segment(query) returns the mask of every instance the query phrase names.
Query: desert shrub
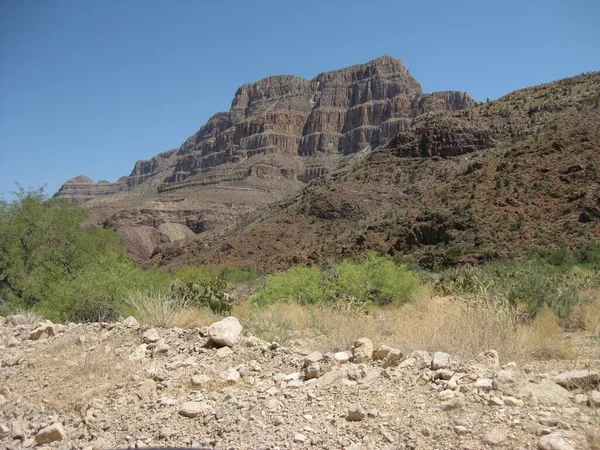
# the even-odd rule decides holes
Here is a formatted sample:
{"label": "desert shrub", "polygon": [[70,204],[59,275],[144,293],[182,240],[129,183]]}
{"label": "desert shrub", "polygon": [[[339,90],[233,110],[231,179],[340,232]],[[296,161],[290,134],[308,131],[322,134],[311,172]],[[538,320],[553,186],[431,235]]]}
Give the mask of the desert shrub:
{"label": "desert shrub", "polygon": [[565,265],[558,267],[543,259],[524,261],[501,261],[489,262],[481,266],[448,269],[430,277],[437,291],[444,294],[465,295],[481,295],[492,300],[506,301],[525,318],[532,318],[541,311],[548,308],[561,319],[572,313],[578,303],[586,300],[587,296],[582,294],[591,287],[598,286],[598,277],[574,266]]}
{"label": "desert shrub", "polygon": [[337,266],[338,277],[331,289],[336,293],[356,298],[359,302],[381,304],[405,302],[411,299],[419,284],[419,280],[416,274],[408,270],[406,266],[394,263],[389,257],[382,257],[372,253],[363,262],[356,262],[349,260],[343,260]]}
{"label": "desert shrub", "polygon": [[326,303],[340,307],[346,304],[352,305],[350,309],[363,309],[363,305],[374,304],[400,303],[411,299],[419,284],[419,277],[405,266],[394,263],[388,256],[377,256],[374,252],[361,261],[344,260],[338,263],[322,269],[314,267],[297,266],[285,271],[267,277],[264,287],[255,296],[257,304],[270,304],[280,300],[296,302],[302,304],[311,304]]}
{"label": "desert shrub", "polygon": [[145,272],[126,256],[124,246],[113,230],[101,228],[83,227],[82,223],[88,213],[85,209],[47,198],[42,189],[26,191],[20,188],[12,202],[0,201],[0,296],[3,300],[1,307],[3,313],[23,309],[31,309],[54,321],[88,321],[111,320],[117,318],[123,297],[129,289],[168,285],[169,274],[153,270]]}
{"label": "desert shrub", "polygon": [[320,269],[315,267],[308,267],[299,265],[273,275],[266,277],[264,288],[260,289],[255,298],[256,303],[260,305],[272,304],[279,301],[287,301],[296,302],[302,304],[311,304],[323,302],[325,293],[321,285],[322,273]]}
{"label": "desert shrub", "polygon": [[230,315],[233,306],[233,302],[230,296],[224,291],[227,286],[226,282],[221,278],[217,278],[210,281],[206,281],[201,283],[190,281],[185,282],[180,280],[176,280],[171,283],[169,295],[173,298],[181,300],[189,305],[208,309],[212,313],[220,315]]}

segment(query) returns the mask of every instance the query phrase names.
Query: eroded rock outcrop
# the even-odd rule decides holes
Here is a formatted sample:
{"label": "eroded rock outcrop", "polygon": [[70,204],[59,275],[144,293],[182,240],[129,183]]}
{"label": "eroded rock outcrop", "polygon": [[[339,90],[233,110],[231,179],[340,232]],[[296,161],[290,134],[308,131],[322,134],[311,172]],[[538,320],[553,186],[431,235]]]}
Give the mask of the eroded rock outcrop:
{"label": "eroded rock outcrop", "polygon": [[176,189],[234,182],[247,179],[276,178],[306,182],[327,173],[335,167],[343,156],[381,145],[397,134],[410,129],[413,118],[428,112],[460,109],[475,103],[467,93],[449,91],[423,95],[422,88],[400,61],[388,56],[383,56],[367,63],[321,74],[311,80],[289,75],[267,77],[255,83],[245,84],[236,91],[230,111],[216,113],[178,149],[162,153],[147,161],[138,161],[130,175],[119,179],[117,183],[93,183],[86,177],[79,177],[69,180],[55,195],[81,204],[93,198],[135,188],[151,179],[155,181],[154,189],[164,192]]}

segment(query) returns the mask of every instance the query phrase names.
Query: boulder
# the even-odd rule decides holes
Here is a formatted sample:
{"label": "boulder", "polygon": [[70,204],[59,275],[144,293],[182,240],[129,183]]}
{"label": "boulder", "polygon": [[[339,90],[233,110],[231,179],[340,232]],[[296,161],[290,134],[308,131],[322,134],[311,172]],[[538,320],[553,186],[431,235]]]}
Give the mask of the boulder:
{"label": "boulder", "polygon": [[383,360],[392,350],[392,348],[386,345],[382,344],[381,343],[373,352],[373,359],[376,360]]}
{"label": "boulder", "polygon": [[228,317],[214,323],[209,327],[208,332],[211,342],[219,346],[233,346],[241,334],[242,327],[237,318],[233,317]]}
{"label": "boulder", "polygon": [[193,418],[212,412],[212,407],[208,404],[204,402],[197,402],[192,401],[183,403],[179,409],[179,414],[186,417]]}
{"label": "boulder", "polygon": [[517,397],[523,398],[527,398],[529,397],[534,398],[540,403],[544,405],[556,405],[561,406],[568,405],[573,395],[567,390],[555,383],[549,379],[544,379],[538,383],[530,383],[520,388]]}
{"label": "boulder", "polygon": [[155,328],[150,328],[143,333],[142,338],[142,342],[145,343],[154,343],[160,340],[160,336],[158,332]]}

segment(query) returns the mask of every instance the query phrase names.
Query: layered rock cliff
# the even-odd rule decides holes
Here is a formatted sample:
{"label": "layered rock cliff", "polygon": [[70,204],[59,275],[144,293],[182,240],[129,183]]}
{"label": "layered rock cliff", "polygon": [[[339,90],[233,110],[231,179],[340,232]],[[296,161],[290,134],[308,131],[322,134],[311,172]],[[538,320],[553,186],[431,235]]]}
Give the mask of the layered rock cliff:
{"label": "layered rock cliff", "polygon": [[399,133],[409,129],[414,118],[427,112],[460,109],[474,103],[468,94],[460,92],[446,92],[423,94],[421,87],[400,61],[388,56],[383,56],[368,63],[321,74],[311,80],[293,76],[274,76],[240,87],[236,93],[229,111],[216,113],[193,135],[184,142],[179,149],[163,153],[147,161],[138,161],[130,175],[119,179],[117,183],[92,183],[88,178],[80,177],[69,180],[55,196],[81,203],[97,197],[133,189],[152,179],[152,191],[159,192],[245,180],[276,179],[305,182],[327,173],[337,166],[344,156],[381,145]]}

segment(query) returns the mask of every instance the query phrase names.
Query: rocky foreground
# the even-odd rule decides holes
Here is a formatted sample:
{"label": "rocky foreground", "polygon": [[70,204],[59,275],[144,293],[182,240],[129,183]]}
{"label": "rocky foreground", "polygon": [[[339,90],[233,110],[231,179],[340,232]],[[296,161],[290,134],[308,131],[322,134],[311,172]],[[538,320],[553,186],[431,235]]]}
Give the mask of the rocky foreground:
{"label": "rocky foreground", "polygon": [[491,349],[472,361],[459,361],[447,353],[418,351],[403,355],[402,350],[382,345],[376,348],[366,337],[355,342],[354,348],[325,354],[302,348],[290,348],[242,334],[242,327],[235,318],[227,318],[208,327],[164,329],[141,327],[133,317],[118,323],[56,325],[19,315],[0,318],[0,448],[105,449],[180,446],[213,449],[289,449],[293,448],[346,449],[460,449],[501,448],[559,450],[600,448],[599,435],[600,373],[591,369],[598,361],[520,364],[500,361],[501,356]]}

